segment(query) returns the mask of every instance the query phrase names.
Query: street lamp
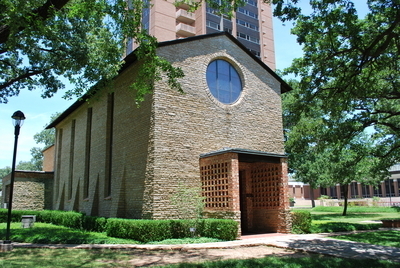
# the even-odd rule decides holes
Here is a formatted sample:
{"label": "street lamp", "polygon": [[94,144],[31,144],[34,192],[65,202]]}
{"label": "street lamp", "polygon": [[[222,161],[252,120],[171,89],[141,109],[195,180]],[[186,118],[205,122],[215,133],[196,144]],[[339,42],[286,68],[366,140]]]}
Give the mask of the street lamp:
{"label": "street lamp", "polygon": [[11,218],[12,206],[13,190],[14,186],[15,170],[16,158],[17,148],[18,136],[20,131],[20,127],[22,126],[25,119],[25,118],[24,114],[20,111],[16,111],[12,116],[13,122],[15,129],[14,134],[15,136],[14,147],[12,165],[10,184],[9,193],[8,210],[7,221],[6,238],[3,242],[3,244],[11,244],[10,237],[10,228]]}

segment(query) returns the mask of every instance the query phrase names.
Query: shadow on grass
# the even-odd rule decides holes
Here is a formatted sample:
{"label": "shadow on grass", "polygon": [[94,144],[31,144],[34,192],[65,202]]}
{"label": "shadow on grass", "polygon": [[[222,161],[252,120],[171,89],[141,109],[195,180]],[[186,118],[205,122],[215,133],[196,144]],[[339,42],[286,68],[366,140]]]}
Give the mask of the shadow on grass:
{"label": "shadow on grass", "polygon": [[386,261],[372,260],[357,260],[327,257],[313,257],[295,258],[285,257],[281,258],[269,257],[260,259],[232,260],[214,262],[210,262],[198,264],[192,264],[184,263],[176,265],[161,266],[164,268],[229,268],[233,267],[238,268],[263,268],[267,267],[271,268],[292,267],[306,267],[310,268],[314,267],[339,268],[351,268],[356,267],[371,268],[382,267],[380,268],[400,267],[400,263],[399,265]]}
{"label": "shadow on grass", "polygon": [[[17,242],[22,242],[44,244],[48,243],[53,244],[63,243],[74,244],[80,244],[85,242],[90,241],[95,238],[89,233],[79,232],[74,230],[70,230],[62,228],[50,228],[32,227],[34,228],[18,229],[11,229],[11,240]],[[0,231],[0,236],[3,237],[5,233]]]}
{"label": "shadow on grass", "polygon": [[382,231],[362,233],[351,234],[345,235],[335,236],[332,238],[347,240],[372,244],[377,245],[396,247],[400,248],[400,231],[393,230],[390,230],[386,231]]}
{"label": "shadow on grass", "polygon": [[[366,259],[357,259],[337,258],[314,254],[309,254],[299,255],[299,253],[288,254],[284,257],[274,256],[268,256],[260,258],[246,259],[220,260],[221,256],[217,255],[210,256],[207,252],[191,251],[167,251],[125,250],[88,250],[38,249],[17,249],[13,251],[5,253],[0,253],[0,266],[11,267],[62,267],[66,268],[79,267],[153,267],[156,265],[162,265],[156,267],[185,268],[244,268],[285,267],[298,268],[303,267],[312,268],[316,267],[345,268],[356,267],[371,268],[382,267],[380,268],[400,267],[400,263],[385,261]],[[173,260],[180,263],[173,265],[167,264]],[[189,263],[189,262],[197,261],[201,263]]]}
{"label": "shadow on grass", "polygon": [[[124,244],[137,244],[138,242],[133,240],[123,239],[108,237],[103,233],[88,232],[79,230],[71,229],[65,227],[57,226],[52,226],[51,228],[47,227],[19,228],[12,227],[11,232],[11,240],[15,242],[19,242],[39,244],[117,244],[115,243]],[[5,231],[3,228],[0,232],[0,239],[5,239]]]}

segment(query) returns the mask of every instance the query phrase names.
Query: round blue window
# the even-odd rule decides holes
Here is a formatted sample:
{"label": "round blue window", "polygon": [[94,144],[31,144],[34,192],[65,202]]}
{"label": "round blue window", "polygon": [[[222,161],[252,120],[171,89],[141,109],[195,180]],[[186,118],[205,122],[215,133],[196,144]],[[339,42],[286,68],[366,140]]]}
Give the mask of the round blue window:
{"label": "round blue window", "polygon": [[242,85],[241,80],[238,73],[232,65],[228,62],[224,60],[219,59],[211,62],[207,68],[206,77],[208,86],[213,96],[221,102],[225,104],[230,104],[235,102],[239,97],[241,93],[242,89]]}

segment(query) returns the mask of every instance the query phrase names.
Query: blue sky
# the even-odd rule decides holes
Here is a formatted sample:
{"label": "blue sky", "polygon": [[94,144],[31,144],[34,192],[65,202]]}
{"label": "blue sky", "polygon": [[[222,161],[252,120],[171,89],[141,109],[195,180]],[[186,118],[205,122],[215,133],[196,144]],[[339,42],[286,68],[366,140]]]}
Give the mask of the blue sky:
{"label": "blue sky", "polygon": [[[11,116],[15,111],[20,110],[25,114],[26,119],[22,128],[19,136],[17,158],[17,163],[20,161],[27,161],[31,160],[30,149],[35,146],[42,147],[44,146],[36,144],[33,138],[34,134],[41,132],[49,121],[52,114],[66,110],[75,100],[65,100],[62,98],[63,92],[60,92],[50,99],[43,99],[40,97],[41,93],[40,89],[33,91],[22,91],[19,96],[10,98],[7,104],[0,103],[0,168],[12,165],[12,155],[14,139],[14,128],[12,124]],[[274,27],[275,49],[277,69],[283,69],[289,66],[294,58],[300,57],[302,52],[300,46],[297,44],[295,36],[290,34],[290,22],[285,26],[278,20],[274,18]]]}

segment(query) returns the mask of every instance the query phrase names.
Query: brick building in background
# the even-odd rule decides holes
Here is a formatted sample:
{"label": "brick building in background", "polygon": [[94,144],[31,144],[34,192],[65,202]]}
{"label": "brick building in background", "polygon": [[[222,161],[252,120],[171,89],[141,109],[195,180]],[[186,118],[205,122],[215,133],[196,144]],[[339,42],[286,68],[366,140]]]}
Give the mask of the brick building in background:
{"label": "brick building in background", "polygon": [[[188,12],[189,6],[182,2],[178,6],[174,0],[152,0],[149,8],[143,9],[142,17],[143,27],[147,30],[149,34],[156,37],[158,41],[166,41],[194,36],[226,31],[235,37],[254,55],[259,58],[268,66],[275,71],[275,59],[273,29],[272,14],[271,5],[267,4],[260,0],[244,0],[245,5],[237,9],[232,18],[224,16],[218,15],[216,11],[205,4],[201,6],[194,12]],[[129,40],[127,44],[127,49],[126,54],[129,54],[137,47],[133,40]]]}
{"label": "brick building in background", "polygon": [[241,222],[242,232],[289,232],[289,210],[287,186],[287,167],[283,141],[281,99],[281,93],[291,90],[289,86],[231,35],[225,32],[159,43],[158,54],[182,69],[186,76],[180,81],[185,93],[181,94],[169,88],[166,81],[155,81],[153,94],[147,95],[145,100],[138,108],[134,100],[134,93],[130,88],[140,66],[132,54],[126,58],[126,63],[109,88],[100,89],[89,99],[85,96],[60,115],[48,128],[56,127],[55,164],[53,209],[82,211],[90,215],[139,219],[165,219],[178,218],[178,210],[171,200],[181,185],[188,188],[199,188],[205,198],[205,212],[209,217],[232,218]]}

